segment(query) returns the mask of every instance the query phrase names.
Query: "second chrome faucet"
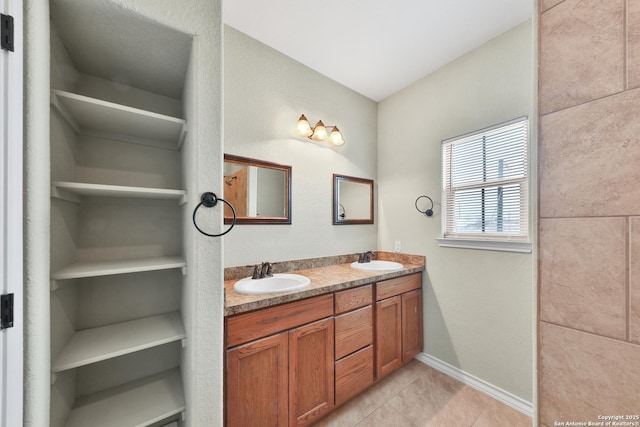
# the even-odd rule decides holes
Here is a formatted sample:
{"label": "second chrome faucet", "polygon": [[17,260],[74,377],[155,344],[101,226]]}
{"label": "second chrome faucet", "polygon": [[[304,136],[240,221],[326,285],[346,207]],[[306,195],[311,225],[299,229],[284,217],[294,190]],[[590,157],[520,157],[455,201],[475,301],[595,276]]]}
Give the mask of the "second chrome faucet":
{"label": "second chrome faucet", "polygon": [[376,256],[376,254],[375,253],[371,251],[366,251],[368,252],[361,253],[359,254],[358,259],[358,263],[367,263],[371,261],[371,256]]}

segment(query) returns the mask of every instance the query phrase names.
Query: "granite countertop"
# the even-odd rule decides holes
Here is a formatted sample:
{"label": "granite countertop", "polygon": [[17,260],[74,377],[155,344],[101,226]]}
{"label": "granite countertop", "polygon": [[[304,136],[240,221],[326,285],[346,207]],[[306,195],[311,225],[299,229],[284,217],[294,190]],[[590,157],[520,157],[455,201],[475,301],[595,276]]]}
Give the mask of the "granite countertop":
{"label": "granite countertop", "polygon": [[357,254],[318,258],[277,263],[272,263],[274,273],[293,273],[306,276],[311,280],[311,284],[303,290],[283,293],[256,295],[239,294],[233,290],[233,284],[239,279],[251,275],[252,266],[225,268],[225,316],[233,315],[271,306],[346,289],[374,282],[393,278],[423,271],[425,267],[425,257],[421,256],[382,252],[378,252],[378,259],[383,260],[396,261],[402,263],[405,268],[395,271],[374,271],[360,270],[349,266],[352,262],[357,260]]}

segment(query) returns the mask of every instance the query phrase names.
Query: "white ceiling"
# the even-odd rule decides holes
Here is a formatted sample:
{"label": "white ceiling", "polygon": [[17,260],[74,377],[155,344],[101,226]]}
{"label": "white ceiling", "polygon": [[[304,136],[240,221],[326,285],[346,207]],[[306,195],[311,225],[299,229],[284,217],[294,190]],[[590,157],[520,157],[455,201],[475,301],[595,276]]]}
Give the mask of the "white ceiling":
{"label": "white ceiling", "polygon": [[534,0],[324,0],[317,2],[309,0],[228,0],[223,2],[224,22],[275,49],[338,82],[376,101],[383,99],[513,27],[531,18]]}

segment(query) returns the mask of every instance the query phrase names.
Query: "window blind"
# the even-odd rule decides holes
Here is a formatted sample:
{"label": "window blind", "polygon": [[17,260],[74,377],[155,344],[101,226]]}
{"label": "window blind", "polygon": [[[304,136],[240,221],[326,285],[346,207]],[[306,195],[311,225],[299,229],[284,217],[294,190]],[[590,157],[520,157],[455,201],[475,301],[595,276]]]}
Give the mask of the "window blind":
{"label": "window blind", "polygon": [[528,162],[527,158],[528,138],[528,119],[524,118],[461,137],[443,141],[442,145],[443,177],[443,227],[445,238],[508,239],[522,240],[528,238]]}

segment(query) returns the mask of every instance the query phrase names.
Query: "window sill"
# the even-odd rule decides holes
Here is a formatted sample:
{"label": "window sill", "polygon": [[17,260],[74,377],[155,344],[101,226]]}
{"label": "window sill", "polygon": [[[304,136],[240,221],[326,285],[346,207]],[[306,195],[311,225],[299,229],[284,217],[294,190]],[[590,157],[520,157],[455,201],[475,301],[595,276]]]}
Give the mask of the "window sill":
{"label": "window sill", "polygon": [[525,241],[487,240],[466,239],[456,238],[435,238],[439,246],[444,247],[468,249],[487,250],[507,252],[526,253],[532,253],[532,243]]}

